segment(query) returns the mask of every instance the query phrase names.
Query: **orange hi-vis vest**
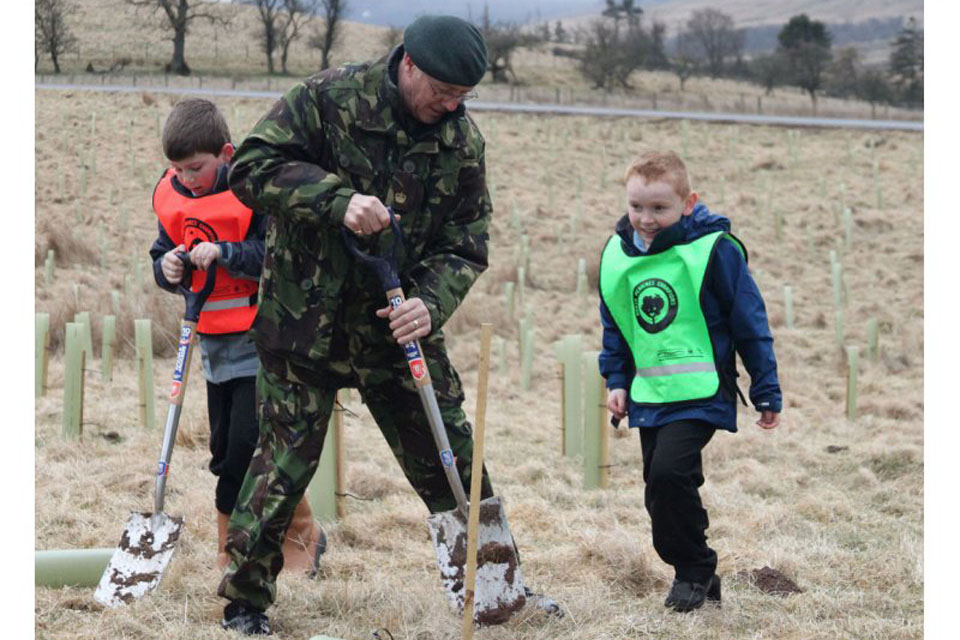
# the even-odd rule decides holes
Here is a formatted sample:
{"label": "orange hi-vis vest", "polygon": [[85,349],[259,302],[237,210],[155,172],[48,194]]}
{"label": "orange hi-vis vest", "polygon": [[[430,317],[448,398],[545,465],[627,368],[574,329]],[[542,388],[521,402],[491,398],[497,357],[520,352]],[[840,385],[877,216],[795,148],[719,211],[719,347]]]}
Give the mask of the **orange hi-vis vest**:
{"label": "orange hi-vis vest", "polygon": [[[240,242],[246,237],[252,218],[252,210],[244,206],[230,190],[195,198],[187,197],[177,192],[172,183],[175,171],[168,169],[158,184],[153,195],[153,207],[163,228],[175,245],[183,244],[188,251],[201,242]],[[197,332],[203,334],[223,334],[247,331],[251,326],[257,310],[258,282],[231,276],[223,267],[218,266],[216,286],[201,310]],[[198,269],[192,276],[192,291],[202,290],[207,275]]]}

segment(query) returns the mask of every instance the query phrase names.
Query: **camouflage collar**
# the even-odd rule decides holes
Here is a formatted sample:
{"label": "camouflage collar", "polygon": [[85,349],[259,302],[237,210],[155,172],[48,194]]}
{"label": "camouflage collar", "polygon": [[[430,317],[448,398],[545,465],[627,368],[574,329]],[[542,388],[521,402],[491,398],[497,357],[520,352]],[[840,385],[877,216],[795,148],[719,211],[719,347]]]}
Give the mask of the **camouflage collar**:
{"label": "camouflage collar", "polygon": [[417,151],[423,153],[438,153],[440,146],[452,149],[465,149],[470,125],[463,106],[448,114],[438,123],[430,125],[410,121],[395,81],[391,76],[390,69],[398,64],[403,54],[403,48],[400,44],[391,53],[371,64],[367,72],[367,87],[376,87],[376,97],[369,102],[361,100],[355,123],[358,128],[387,135],[394,134],[399,138],[405,138],[414,143]]}

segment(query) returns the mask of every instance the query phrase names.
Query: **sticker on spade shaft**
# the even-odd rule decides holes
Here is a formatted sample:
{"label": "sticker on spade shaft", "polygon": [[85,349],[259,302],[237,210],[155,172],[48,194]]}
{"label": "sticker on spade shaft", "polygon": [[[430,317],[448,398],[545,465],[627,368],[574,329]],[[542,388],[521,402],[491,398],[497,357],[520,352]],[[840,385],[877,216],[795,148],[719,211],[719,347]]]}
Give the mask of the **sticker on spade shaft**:
{"label": "sticker on spade shaft", "polygon": [[411,373],[415,380],[419,381],[426,375],[427,371],[424,361],[422,359],[418,359],[409,362],[409,366]]}
{"label": "sticker on spade shaft", "polygon": [[157,476],[164,476],[168,475],[170,465],[162,460],[158,462]]}
{"label": "sticker on spade shaft", "polygon": [[[178,353],[173,376],[173,381],[170,396],[171,400],[175,399],[180,393],[188,356],[190,344],[189,335],[186,340],[181,340],[178,350]],[[185,326],[184,331],[190,330]]]}
{"label": "sticker on spade shaft", "polygon": [[446,467],[452,467],[456,461],[451,449],[446,449],[439,453],[441,458],[442,464]]}
{"label": "sticker on spade shaft", "polygon": [[416,341],[403,345],[404,352],[411,372],[415,380],[420,381],[427,373],[427,369],[426,365]]}

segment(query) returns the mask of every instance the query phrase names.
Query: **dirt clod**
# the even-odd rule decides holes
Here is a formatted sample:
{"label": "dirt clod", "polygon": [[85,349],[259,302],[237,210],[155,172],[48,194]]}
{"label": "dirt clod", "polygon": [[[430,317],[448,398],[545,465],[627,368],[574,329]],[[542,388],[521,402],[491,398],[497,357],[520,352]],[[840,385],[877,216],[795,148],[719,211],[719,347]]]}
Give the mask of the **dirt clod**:
{"label": "dirt clod", "polygon": [[825,449],[827,453],[833,454],[849,450],[849,446],[829,445]]}
{"label": "dirt clod", "polygon": [[795,582],[776,569],[765,566],[763,568],[739,572],[735,575],[739,579],[751,583],[763,592],[771,595],[775,595],[783,597],[797,593],[802,593],[803,591]]}

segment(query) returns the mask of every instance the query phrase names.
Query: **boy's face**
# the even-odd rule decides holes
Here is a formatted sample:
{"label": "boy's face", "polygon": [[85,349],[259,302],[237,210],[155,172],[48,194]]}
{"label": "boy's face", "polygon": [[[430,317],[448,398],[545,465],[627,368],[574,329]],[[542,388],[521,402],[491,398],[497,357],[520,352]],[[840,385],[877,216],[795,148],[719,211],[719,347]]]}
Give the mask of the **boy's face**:
{"label": "boy's face", "polygon": [[199,152],[178,161],[170,161],[170,165],[175,171],[178,181],[192,192],[193,196],[202,196],[208,194],[215,187],[218,169],[224,164],[229,163],[234,151],[232,143],[226,143],[217,156],[208,152]]}
{"label": "boy's face", "polygon": [[691,214],[698,198],[696,193],[692,192],[685,198],[681,198],[669,182],[660,180],[647,181],[643,176],[632,175],[626,183],[629,222],[648,247],[659,232],[671,226],[680,220],[682,216],[687,216]]}

